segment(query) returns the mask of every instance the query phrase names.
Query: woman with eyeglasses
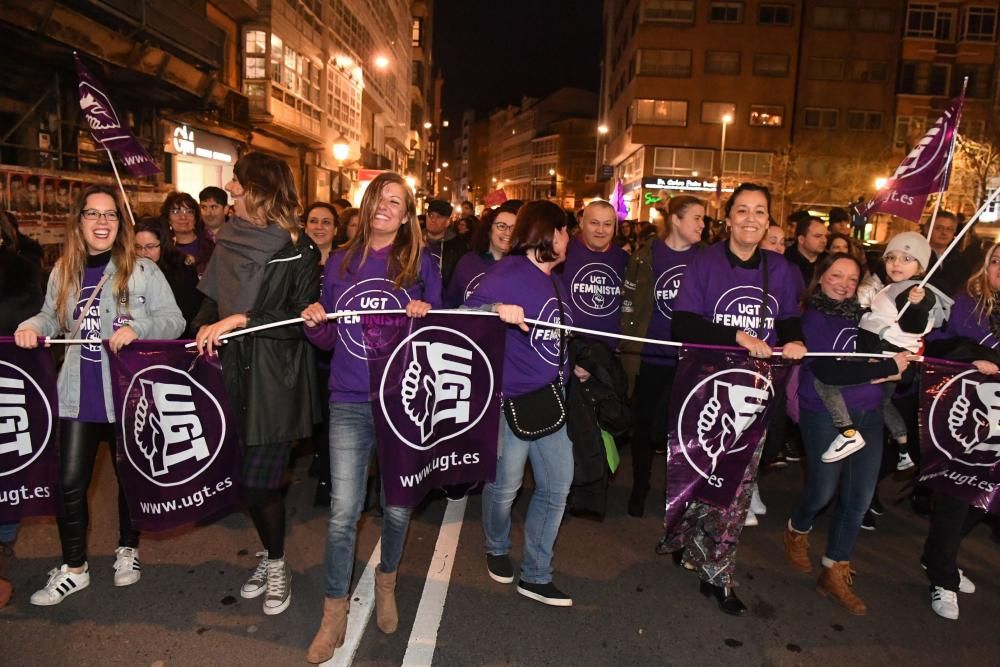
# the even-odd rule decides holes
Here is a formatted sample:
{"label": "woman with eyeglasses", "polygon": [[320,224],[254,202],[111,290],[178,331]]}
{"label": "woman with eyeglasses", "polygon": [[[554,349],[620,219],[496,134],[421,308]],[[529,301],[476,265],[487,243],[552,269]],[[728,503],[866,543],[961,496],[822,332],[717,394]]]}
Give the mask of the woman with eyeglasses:
{"label": "woman with eyeglasses", "polygon": [[[185,323],[165,276],[153,262],[135,255],[133,226],[124,219],[116,190],[96,184],[82,191],[66,223],[66,238],[61,257],[51,272],[42,312],[20,324],[14,335],[17,346],[30,350],[45,343],[45,337],[92,339],[94,344],[69,345],[58,378],[60,426],[60,475],[61,493],[58,522],[63,564],[50,572],[46,585],[31,596],[32,605],[52,606],[91,583],[86,553],[88,518],[87,494],[100,441],[108,441],[116,476],[118,472],[109,362],[101,342],[105,338],[114,354],[137,339],[174,339],[182,333]],[[119,537],[114,566],[114,586],[128,586],[139,581],[141,570],[138,554],[139,533],[132,525],[119,477],[118,505]]]}
{"label": "woman with eyeglasses", "polygon": [[187,262],[195,264],[199,278],[203,276],[214,249],[215,244],[207,231],[201,216],[200,206],[191,195],[181,192],[173,192],[168,195],[162,204],[160,217],[161,221],[172,232],[174,241],[178,250],[189,258]]}
{"label": "woman with eyeglasses", "polygon": [[475,229],[471,243],[471,250],[460,258],[446,292],[444,301],[446,308],[454,308],[462,305],[475,289],[485,274],[501,259],[509,252],[517,212],[523,203],[521,200],[508,200],[498,207],[486,211]]}
{"label": "woman with eyeglasses", "polygon": [[191,323],[199,311],[204,295],[197,290],[198,276],[195,266],[185,261],[185,255],[178,251],[171,236],[158,219],[146,215],[135,225],[135,248],[136,254],[153,262],[160,268],[167,280],[187,324],[183,337],[192,338],[194,333]]}

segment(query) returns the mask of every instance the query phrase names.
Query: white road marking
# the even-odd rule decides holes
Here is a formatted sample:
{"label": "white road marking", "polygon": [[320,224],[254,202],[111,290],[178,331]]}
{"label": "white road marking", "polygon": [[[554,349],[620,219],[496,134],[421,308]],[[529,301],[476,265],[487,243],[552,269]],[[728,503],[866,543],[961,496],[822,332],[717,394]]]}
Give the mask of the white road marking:
{"label": "white road marking", "polygon": [[413,626],[401,667],[430,667],[432,661],[447,595],[450,579],[456,555],[467,502],[467,497],[457,501],[449,501],[444,515]]}
{"label": "white road marking", "polygon": [[324,667],[348,667],[352,664],[374,608],[374,580],[375,568],[379,565],[381,557],[381,538],[375,546],[366,566],[351,597],[350,608],[344,645],[335,650],[333,657],[327,662],[323,663]]}

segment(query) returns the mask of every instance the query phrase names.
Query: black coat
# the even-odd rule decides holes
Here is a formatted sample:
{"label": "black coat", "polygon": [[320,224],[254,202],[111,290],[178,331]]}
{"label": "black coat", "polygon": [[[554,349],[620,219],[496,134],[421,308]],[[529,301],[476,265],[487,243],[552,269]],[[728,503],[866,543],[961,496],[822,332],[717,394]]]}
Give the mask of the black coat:
{"label": "black coat", "polygon": [[189,265],[181,261],[175,264],[162,264],[160,267],[170,286],[177,304],[186,322],[186,328],[181,337],[192,339],[196,331],[191,324],[200,311],[204,295],[197,290],[198,280],[198,273],[195,265]]}
{"label": "black coat", "polygon": [[[238,422],[242,441],[247,447],[293,441],[311,436],[314,422],[319,421],[322,407],[315,368],[316,364],[314,347],[305,339],[303,325],[299,323],[269,329],[233,338],[221,349],[220,357],[231,409]],[[276,253],[266,266],[262,286],[252,309],[247,315],[247,328],[299,317],[304,308],[319,299],[319,251],[305,234],[301,234],[298,243],[290,243]],[[206,296],[193,327],[218,321],[218,304]]]}
{"label": "black coat", "polygon": [[40,278],[40,269],[36,263],[3,247],[0,247],[0,335],[11,336],[20,323],[37,314],[41,309],[44,299]]}
{"label": "black coat", "polygon": [[603,517],[606,511],[608,469],[605,447],[601,431],[605,430],[618,437],[627,432],[630,426],[630,414],[626,401],[627,378],[622,365],[609,347],[601,341],[583,338],[573,338],[569,349],[571,365],[586,369],[592,376],[585,382],[580,382],[573,374],[567,390],[567,433],[573,444],[574,458],[574,477],[569,503],[573,511],[589,513]]}

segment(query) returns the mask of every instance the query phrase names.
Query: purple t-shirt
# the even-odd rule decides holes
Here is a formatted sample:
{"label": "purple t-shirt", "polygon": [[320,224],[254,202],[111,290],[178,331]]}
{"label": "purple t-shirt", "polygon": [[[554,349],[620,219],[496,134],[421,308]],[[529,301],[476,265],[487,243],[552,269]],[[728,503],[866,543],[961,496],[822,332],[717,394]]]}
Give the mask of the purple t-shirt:
{"label": "purple t-shirt", "polygon": [[[646,337],[663,340],[671,340],[671,333],[673,305],[678,293],[686,267],[700,250],[695,245],[681,252],[670,248],[665,242],[655,242],[652,249],[653,307]],[[663,365],[676,365],[678,347],[655,345],[646,343],[641,353],[643,361]]]}
{"label": "purple t-shirt", "polygon": [[[94,343],[82,345],[80,351],[80,401],[77,421],[107,423],[108,419],[104,396],[104,390],[101,360],[103,353],[102,338],[110,337],[111,333],[106,335],[102,332],[101,315],[101,294],[97,293],[87,313],[82,319],[77,338],[94,340]],[[100,281],[107,267],[106,263],[96,266],[89,266],[84,269],[79,297],[73,313],[74,323],[80,316],[80,312]],[[130,318],[118,314],[113,321],[113,330],[116,331],[130,322]]]}
{"label": "purple t-shirt", "polygon": [[[564,287],[574,305],[575,326],[611,333],[620,333],[621,325],[622,280],[628,260],[628,254],[614,243],[605,251],[592,251],[579,237],[573,237],[569,242],[565,261],[558,270]],[[613,346],[617,343],[612,338],[598,337]]]}
{"label": "purple t-shirt", "polygon": [[458,262],[444,297],[445,308],[455,308],[463,305],[468,297],[476,288],[483,277],[497,262],[491,253],[482,254],[472,251],[462,256]]}
{"label": "purple t-shirt", "polygon": [[[687,266],[683,281],[672,310],[694,313],[713,323],[741,330],[773,346],[777,341],[775,321],[799,316],[799,302],[804,286],[799,270],[778,254],[761,251],[760,263],[754,268],[745,268],[733,263],[728,255],[726,242],[719,242],[698,253]],[[762,315],[763,271],[765,253],[768,269],[768,306]]]}
{"label": "purple t-shirt", "polygon": [[949,320],[943,329],[935,329],[926,337],[927,341],[942,339],[962,338],[971,340],[982,346],[992,349],[1000,349],[1000,343],[991,330],[989,324],[989,314],[976,313],[976,301],[963,290],[956,296],[950,312]]}
{"label": "purple t-shirt", "polygon": [[[560,324],[560,313],[552,277],[544,273],[523,255],[503,257],[482,280],[466,302],[471,307],[493,304],[519,305],[523,308],[525,318]],[[516,397],[533,391],[556,379],[558,375],[559,343],[560,330],[529,324],[529,333],[524,333],[519,327],[507,326],[502,391],[506,397]],[[567,300],[564,287],[556,280],[563,305],[564,324],[573,325],[575,314],[572,304]],[[568,379],[568,358],[564,371]]]}
{"label": "purple t-shirt", "polygon": [[[857,324],[846,318],[823,314],[813,308],[807,308],[802,318],[802,327],[807,349],[811,352],[837,352],[854,353],[858,331]],[[848,409],[872,410],[880,407],[883,393],[881,386],[867,383],[854,386],[845,386],[839,387]],[[802,366],[799,388],[800,407],[805,410],[821,412],[827,410],[816,392],[813,384],[815,377],[812,370],[813,361],[807,358]],[[844,363],[868,363],[863,360],[844,360]]]}
{"label": "purple t-shirt", "polygon": [[[327,312],[342,311],[404,309],[411,300],[424,300],[436,308],[441,307],[441,277],[434,258],[426,252],[422,254],[418,280],[406,290],[398,289],[389,277],[388,259],[391,245],[379,250],[369,252],[364,264],[358,268],[359,256],[347,271],[341,272],[341,266],[346,250],[339,250],[331,254],[324,270],[321,303]],[[331,320],[315,328],[305,327],[307,338],[322,349],[333,351],[329,384],[331,402],[361,403],[371,400],[370,380],[367,359],[389,355],[397,341],[387,340],[377,347],[369,346],[366,341],[378,340],[381,317],[395,320],[395,316],[368,316],[363,322],[360,316],[340,318],[335,325]]]}

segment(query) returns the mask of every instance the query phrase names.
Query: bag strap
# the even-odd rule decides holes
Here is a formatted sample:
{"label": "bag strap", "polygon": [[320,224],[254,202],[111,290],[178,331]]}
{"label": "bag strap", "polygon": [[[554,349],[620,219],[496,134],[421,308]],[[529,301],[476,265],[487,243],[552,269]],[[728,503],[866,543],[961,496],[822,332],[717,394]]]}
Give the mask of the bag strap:
{"label": "bag strap", "polygon": [[108,277],[108,273],[104,273],[81,310],[79,316],[74,322],[72,331],[69,337],[71,339],[76,337],[82,324],[83,319],[89,311],[92,304],[106,282]]}
{"label": "bag strap", "polygon": [[[766,324],[767,315],[770,311],[769,298],[769,274],[767,256],[767,251],[759,248],[758,250],[761,254],[761,264],[763,272],[762,283],[762,298],[761,319],[762,329]],[[775,344],[777,344],[777,313],[775,313]]]}
{"label": "bag strap", "polygon": [[[559,327],[559,345],[558,368],[558,373],[561,384],[564,383],[565,347],[565,330]],[[557,282],[553,274],[550,273],[550,279],[552,282],[557,302],[560,320],[560,324],[565,325],[564,309]]]}

